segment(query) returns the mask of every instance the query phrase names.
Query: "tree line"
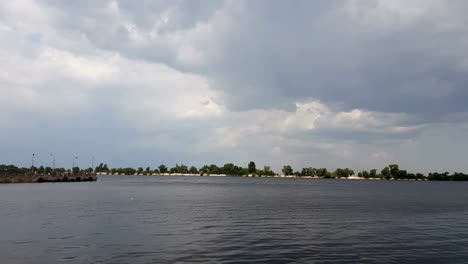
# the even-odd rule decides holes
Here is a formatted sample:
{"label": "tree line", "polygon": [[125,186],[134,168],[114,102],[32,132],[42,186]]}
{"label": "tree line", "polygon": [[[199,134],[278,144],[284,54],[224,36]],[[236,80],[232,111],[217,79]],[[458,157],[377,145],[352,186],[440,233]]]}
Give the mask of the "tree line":
{"label": "tree line", "polygon": [[139,174],[143,175],[160,174],[188,174],[211,175],[218,175],[241,176],[251,175],[258,176],[274,176],[277,174],[268,166],[264,166],[263,169],[257,169],[255,162],[251,161],[246,167],[237,166],[232,163],[227,163],[220,167],[214,164],[209,165],[205,165],[200,168],[193,166],[182,165],[176,164],[174,167],[170,168],[163,164],[162,164],[155,168],[145,167],[147,168],[140,167],[136,169],[131,167],[125,168],[109,168],[107,164],[102,163],[97,166],[95,170],[98,173],[103,173],[123,175],[130,175]]}
{"label": "tree line", "polygon": [[[42,174],[59,173],[81,173],[85,172],[90,173],[94,172],[99,173],[105,173],[115,175],[141,175],[164,174],[185,174],[214,175],[219,174],[231,176],[248,176],[246,175],[261,177],[270,176],[280,176],[268,166],[258,169],[254,161],[250,161],[246,167],[238,166],[232,163],[228,163],[221,166],[213,164],[200,167],[190,166],[176,164],[174,167],[170,168],[163,164],[154,168],[146,167],[130,168],[110,168],[107,164],[101,163],[95,168],[80,169],[78,166],[71,169],[46,167],[42,166],[38,167],[25,168],[17,167],[13,165],[0,165],[0,175],[19,174],[24,174],[34,172]],[[357,177],[368,179],[395,180],[420,180],[443,181],[468,181],[468,174],[456,172],[451,174],[448,172],[441,173],[437,172],[432,172],[426,175],[419,173],[411,173],[401,169],[397,164],[392,164],[387,166],[378,173],[377,169],[365,170],[357,173]],[[299,171],[295,171],[290,165],[286,165],[281,169],[282,175],[297,177],[309,177],[330,179],[341,178],[347,178],[356,174],[354,171],[348,168],[338,168],[334,171],[329,171],[325,168],[304,167]]]}
{"label": "tree line", "polygon": [[[157,174],[198,174],[202,175],[219,174],[242,176],[250,175],[255,176],[280,176],[267,165],[262,169],[257,169],[255,162],[251,161],[246,167],[237,166],[232,163],[228,163],[221,167],[214,164],[209,165],[205,165],[198,169],[194,166],[189,167],[185,165],[177,165],[170,169],[165,165],[161,165],[153,169],[148,166],[145,170],[141,167],[137,169],[129,168],[115,168],[109,169],[107,165],[102,163],[96,168],[96,172],[103,172],[113,174],[122,174],[129,175],[140,174],[144,175]],[[437,172],[432,172],[427,175],[420,173],[410,173],[405,170],[401,170],[397,164],[390,164],[378,172],[377,169],[365,170],[357,173],[357,177],[368,179],[395,180],[421,180],[444,181],[468,181],[468,174],[456,172],[451,174],[448,172],[441,173]],[[325,168],[321,168],[307,167],[303,168],[299,171],[295,171],[291,165],[284,165],[281,171],[282,175],[298,177],[312,177],[329,179],[342,178],[346,178],[355,175],[355,171],[348,168],[338,168],[334,171],[329,171]]]}

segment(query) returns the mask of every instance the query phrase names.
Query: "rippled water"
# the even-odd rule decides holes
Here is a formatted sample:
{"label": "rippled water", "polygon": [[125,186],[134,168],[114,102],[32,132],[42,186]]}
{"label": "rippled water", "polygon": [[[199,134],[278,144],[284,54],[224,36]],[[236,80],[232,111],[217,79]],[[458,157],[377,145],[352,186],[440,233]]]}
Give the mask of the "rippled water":
{"label": "rippled water", "polygon": [[64,183],[0,185],[0,263],[221,263],[468,263],[468,184],[440,182],[398,182],[256,178],[194,177],[101,177],[97,183]]}

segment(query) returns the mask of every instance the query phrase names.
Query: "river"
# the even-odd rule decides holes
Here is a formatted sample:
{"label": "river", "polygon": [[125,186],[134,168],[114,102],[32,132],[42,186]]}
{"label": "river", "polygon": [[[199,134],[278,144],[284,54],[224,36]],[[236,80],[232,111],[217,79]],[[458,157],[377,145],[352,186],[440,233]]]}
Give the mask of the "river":
{"label": "river", "polygon": [[264,178],[212,177],[102,176],[95,182],[71,183],[19,184],[0,185],[0,264],[28,263],[282,263],[468,263],[468,183],[456,182],[367,181]]}

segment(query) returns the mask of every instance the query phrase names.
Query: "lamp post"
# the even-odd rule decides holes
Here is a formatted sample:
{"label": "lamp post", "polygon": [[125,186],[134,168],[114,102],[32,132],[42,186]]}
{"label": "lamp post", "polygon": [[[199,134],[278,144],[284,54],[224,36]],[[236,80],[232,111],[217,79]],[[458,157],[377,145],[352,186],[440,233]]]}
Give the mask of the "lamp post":
{"label": "lamp post", "polygon": [[75,160],[79,158],[78,157],[77,155],[75,158],[74,156],[72,169],[72,171],[75,166]]}
{"label": "lamp post", "polygon": [[34,170],[34,161],[35,155],[33,152],[32,157],[32,163],[31,170]]}
{"label": "lamp post", "polygon": [[55,169],[55,155],[54,154],[50,154],[50,155],[52,158],[52,167],[54,171]]}
{"label": "lamp post", "polygon": [[91,163],[92,172],[94,172],[94,156],[92,156],[92,165]]}

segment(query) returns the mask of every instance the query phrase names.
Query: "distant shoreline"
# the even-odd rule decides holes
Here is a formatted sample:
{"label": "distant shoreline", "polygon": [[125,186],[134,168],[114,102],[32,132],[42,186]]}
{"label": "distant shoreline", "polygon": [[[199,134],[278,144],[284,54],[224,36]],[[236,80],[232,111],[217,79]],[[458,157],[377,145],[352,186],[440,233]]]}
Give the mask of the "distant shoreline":
{"label": "distant shoreline", "polygon": [[[39,181],[39,178],[31,179],[31,176],[45,175],[41,181],[67,181],[69,177],[73,177],[77,175],[98,175],[102,176],[113,175],[170,176],[205,177],[256,177],[318,179],[337,179],[360,180],[407,180],[430,181],[468,181],[468,174],[457,172],[450,173],[448,172],[433,172],[426,174],[409,172],[401,168],[396,164],[391,164],[379,171],[377,169],[365,170],[356,173],[354,170],[347,168],[338,168],[334,171],[330,171],[326,168],[305,167],[300,170],[295,170],[289,165],[285,165],[280,172],[275,172],[268,166],[264,166],[262,170],[257,168],[255,162],[251,161],[247,167],[238,166],[232,163],[227,163],[220,167],[214,164],[209,165],[205,165],[200,168],[193,166],[180,165],[176,164],[175,167],[170,168],[163,164],[157,167],[135,168],[128,167],[124,168],[109,168],[106,164],[102,163],[98,166],[85,169],[74,166],[70,169],[40,166],[39,168],[32,166],[29,168],[22,168],[11,165],[0,165],[0,182],[34,182]],[[13,180],[7,177],[14,176]]]}
{"label": "distant shoreline", "polygon": [[[306,179],[321,179],[344,180],[362,180],[379,181],[385,179],[377,178],[368,178],[353,176],[345,178],[346,177],[340,178],[331,178],[317,177],[307,176],[285,175],[266,176],[248,175],[237,175],[215,174],[206,174],[202,175],[198,174],[183,174],[179,173],[171,174],[170,173],[160,174],[152,173],[154,174],[121,174],[101,173],[97,173],[97,176],[127,176],[131,177],[138,176],[149,177],[156,176],[171,177],[175,176],[188,177],[231,177],[254,178],[283,178]],[[428,181],[426,180],[419,180],[422,181]],[[406,178],[401,180],[407,180]],[[390,179],[393,180],[395,179]],[[412,180],[415,181],[417,180]]]}

